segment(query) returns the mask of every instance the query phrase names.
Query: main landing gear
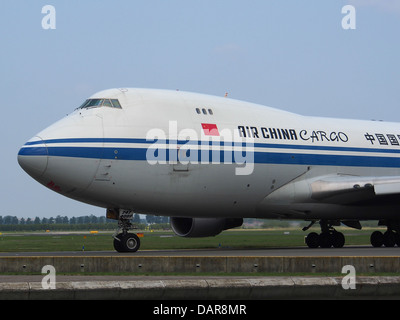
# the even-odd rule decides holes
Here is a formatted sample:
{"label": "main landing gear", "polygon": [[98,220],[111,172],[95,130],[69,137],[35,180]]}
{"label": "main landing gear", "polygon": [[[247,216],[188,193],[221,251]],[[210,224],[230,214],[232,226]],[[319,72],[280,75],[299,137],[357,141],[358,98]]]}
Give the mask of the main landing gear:
{"label": "main landing gear", "polygon": [[[133,253],[138,251],[140,247],[140,240],[138,236],[133,233],[129,233],[129,230],[134,229],[134,228],[131,222],[134,213],[132,211],[122,210],[110,210],[110,208],[107,212],[107,217],[115,219],[118,219],[118,229],[113,235],[114,240],[113,244],[116,251],[122,253]],[[109,211],[111,212],[109,215]]]}
{"label": "main landing gear", "polygon": [[[345,239],[344,235],[333,228],[333,225],[338,226],[340,225],[340,221],[332,221],[320,220],[321,231],[320,235],[312,231],[304,240],[309,248],[332,248],[330,247],[341,248],[345,245]],[[388,247],[400,246],[400,221],[394,220],[380,220],[378,226],[387,226],[387,231],[383,233],[379,231],[373,232],[370,238],[371,245],[378,248],[383,246]],[[347,226],[361,230],[361,224],[358,222],[348,222],[344,222]],[[308,227],[303,228],[303,231],[306,231],[312,227],[317,221],[312,221]]]}
{"label": "main landing gear", "polygon": [[[345,244],[345,238],[343,233],[336,231],[333,227],[333,225],[324,220],[321,220],[320,223],[322,233],[318,234],[314,232],[308,235],[305,240],[306,243],[309,248],[319,248],[317,247],[326,248],[332,248],[330,247],[338,248],[342,248]],[[315,221],[307,227],[303,228],[303,231],[306,231],[314,225]]]}
{"label": "main landing gear", "polygon": [[378,248],[383,246],[388,247],[393,247],[396,245],[400,247],[400,225],[399,221],[387,221],[381,220],[378,225],[388,226],[387,227],[387,231],[383,233],[379,231],[376,231],[372,234],[370,239],[372,246]]}

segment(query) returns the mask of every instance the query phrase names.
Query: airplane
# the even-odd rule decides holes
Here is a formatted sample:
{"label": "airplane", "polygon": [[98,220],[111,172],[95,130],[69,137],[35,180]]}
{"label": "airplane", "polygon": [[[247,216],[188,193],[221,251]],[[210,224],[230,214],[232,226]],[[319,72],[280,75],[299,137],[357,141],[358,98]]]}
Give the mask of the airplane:
{"label": "airplane", "polygon": [[319,223],[321,233],[312,232],[304,238],[308,248],[342,248],[345,244],[345,236],[334,228],[343,225],[357,229],[362,229],[361,221],[377,220],[379,225],[388,227],[386,232],[375,231],[371,236],[371,244],[375,247],[387,247],[400,246],[400,126],[396,123],[376,121],[336,119],[305,116],[257,104],[217,96],[171,90],[123,88],[106,90],[96,93],[70,114],[36,135],[22,146],[18,154],[18,163],[29,175],[48,188],[62,195],[88,204],[105,208],[107,217],[118,221],[118,228],[113,237],[114,249],[119,252],[136,252],[140,247],[140,239],[132,230],[131,220],[134,213],[171,217],[171,226],[176,235],[183,237],[213,237],[226,230],[242,226],[244,218],[301,220],[310,224],[302,230],[308,231],[315,223]]}

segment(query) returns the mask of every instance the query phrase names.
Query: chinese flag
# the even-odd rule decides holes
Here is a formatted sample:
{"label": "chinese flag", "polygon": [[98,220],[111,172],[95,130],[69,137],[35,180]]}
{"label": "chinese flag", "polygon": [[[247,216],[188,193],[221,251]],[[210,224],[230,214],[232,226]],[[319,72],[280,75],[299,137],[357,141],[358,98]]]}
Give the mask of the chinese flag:
{"label": "chinese flag", "polygon": [[220,136],[218,129],[216,124],[202,124],[202,127],[205,135],[208,136]]}

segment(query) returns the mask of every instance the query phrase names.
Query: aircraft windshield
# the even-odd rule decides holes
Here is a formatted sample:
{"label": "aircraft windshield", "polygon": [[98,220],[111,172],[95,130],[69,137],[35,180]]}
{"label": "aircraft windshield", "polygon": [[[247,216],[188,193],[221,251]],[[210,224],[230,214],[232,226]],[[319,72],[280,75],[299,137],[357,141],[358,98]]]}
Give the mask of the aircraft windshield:
{"label": "aircraft windshield", "polygon": [[118,99],[87,99],[78,109],[105,107],[108,107],[121,109],[122,108],[120,104]]}

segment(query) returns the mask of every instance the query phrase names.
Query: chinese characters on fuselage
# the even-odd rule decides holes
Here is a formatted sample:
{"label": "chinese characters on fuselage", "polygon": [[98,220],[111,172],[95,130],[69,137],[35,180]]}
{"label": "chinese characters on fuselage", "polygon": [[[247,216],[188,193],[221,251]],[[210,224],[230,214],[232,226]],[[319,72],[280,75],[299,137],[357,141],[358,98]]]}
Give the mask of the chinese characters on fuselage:
{"label": "chinese characters on fuselage", "polygon": [[367,141],[371,142],[372,145],[375,145],[375,143],[379,143],[379,145],[383,145],[386,146],[390,145],[395,146],[400,146],[400,135],[390,134],[386,134],[377,133],[373,135],[374,134],[365,133],[365,137]]}

